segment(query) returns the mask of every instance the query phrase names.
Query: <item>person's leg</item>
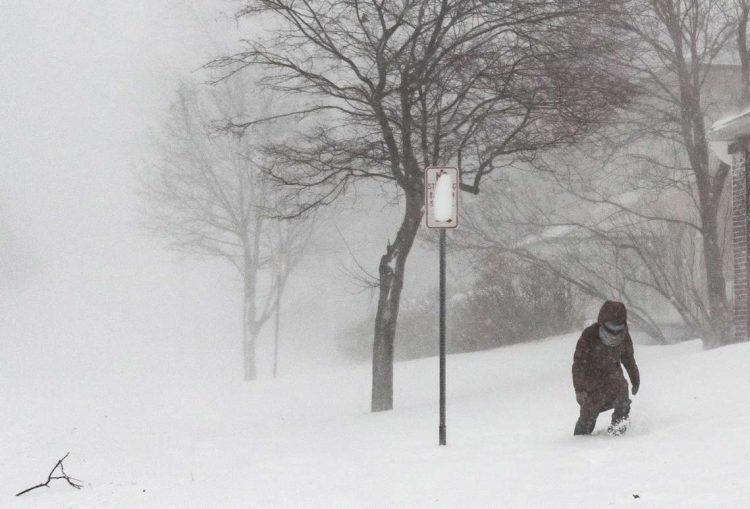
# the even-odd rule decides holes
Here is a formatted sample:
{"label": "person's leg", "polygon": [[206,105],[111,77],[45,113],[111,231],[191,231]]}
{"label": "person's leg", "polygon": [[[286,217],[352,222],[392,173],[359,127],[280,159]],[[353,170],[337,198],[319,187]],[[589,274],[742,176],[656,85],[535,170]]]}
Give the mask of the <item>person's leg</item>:
{"label": "person's leg", "polygon": [[574,435],[587,435],[591,434],[595,426],[598,415],[601,412],[593,400],[586,400],[581,404],[579,417],[574,430]]}
{"label": "person's leg", "polygon": [[611,425],[609,429],[610,433],[619,434],[623,433],[627,430],[629,416],[631,405],[631,401],[628,396],[628,387],[627,382],[623,379],[617,383],[615,392],[613,396],[613,402],[614,409],[611,420]]}
{"label": "person's leg", "polygon": [[616,389],[613,400],[614,411],[612,415],[612,423],[613,425],[629,418],[631,401],[628,396],[628,387],[627,382],[623,379],[617,383]]}

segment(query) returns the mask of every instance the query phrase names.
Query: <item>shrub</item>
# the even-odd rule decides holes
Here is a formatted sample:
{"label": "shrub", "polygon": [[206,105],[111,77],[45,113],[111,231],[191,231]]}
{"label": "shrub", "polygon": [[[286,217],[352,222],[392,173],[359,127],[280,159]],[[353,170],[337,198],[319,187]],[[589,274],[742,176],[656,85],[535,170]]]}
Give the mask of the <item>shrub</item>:
{"label": "shrub", "polygon": [[[486,255],[478,260],[475,270],[475,279],[468,290],[450,297],[447,307],[447,348],[450,353],[475,351],[532,340],[547,336],[566,333],[579,327],[583,319],[583,298],[570,284],[551,273],[532,264],[506,255]],[[403,300],[400,310],[394,358],[401,360],[438,355],[438,314],[439,306],[437,289],[418,299]],[[371,357],[374,316],[347,329],[338,334],[337,342],[341,350],[349,356],[358,360],[365,360]]]}

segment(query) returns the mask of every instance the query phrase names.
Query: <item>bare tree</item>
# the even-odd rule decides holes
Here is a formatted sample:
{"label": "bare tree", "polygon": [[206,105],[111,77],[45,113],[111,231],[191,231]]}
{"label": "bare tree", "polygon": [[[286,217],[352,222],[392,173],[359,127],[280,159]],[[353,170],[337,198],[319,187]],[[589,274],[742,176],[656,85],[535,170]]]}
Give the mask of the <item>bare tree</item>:
{"label": "bare tree", "polygon": [[750,50],[748,49],[747,32],[750,19],[750,1],[746,0],[735,0],[735,14],[737,21],[737,50],[739,59],[741,66],[742,101],[746,103],[750,102]]}
{"label": "bare tree", "polygon": [[[638,11],[633,11],[625,28],[640,38],[649,58],[638,67],[658,91],[652,92],[663,106],[657,109],[659,117],[650,114],[648,120],[654,133],[681,146],[688,169],[688,178],[694,186],[694,195],[698,213],[697,224],[702,240],[702,254],[707,286],[707,311],[711,327],[704,340],[706,346],[716,346],[729,339],[729,309],[723,265],[720,218],[720,206],[730,167],[720,162],[712,164],[706,130],[707,109],[711,106],[705,89],[707,81],[717,59],[727,49],[727,45],[737,30],[737,20],[730,15],[732,3],[724,0],[650,0]],[[654,112],[654,100],[647,102],[649,111]]]}
{"label": "bare tree", "polygon": [[[675,193],[662,191],[657,203],[651,203],[637,192],[617,193],[615,197],[594,203],[593,196],[600,190],[623,190],[618,181],[612,177],[610,168],[598,172],[603,181],[582,177],[574,181],[565,179],[564,186],[557,183],[564,178],[565,157],[559,153],[556,158],[558,173],[525,180],[522,184],[493,189],[499,197],[494,204],[473,209],[465,217],[466,227],[462,233],[461,246],[482,253],[488,249],[511,254],[571,283],[581,292],[598,301],[615,298],[628,304],[632,322],[658,342],[665,342],[663,313],[671,306],[693,334],[702,335],[709,325],[705,299],[705,272],[702,265],[700,236],[679,216],[690,205],[676,199]],[[586,156],[577,151],[567,157],[579,165],[586,160]],[[622,212],[621,206],[638,210],[638,214]],[[596,190],[587,193],[582,189],[586,184]],[[579,199],[581,192],[589,199]],[[676,211],[675,219],[668,216]]]}
{"label": "bare tree", "polygon": [[[637,132],[636,143],[630,142],[616,156],[629,161],[631,172],[614,170],[623,186],[608,184],[610,191],[579,192],[575,195],[591,204],[602,203],[615,207],[617,213],[629,217],[621,221],[639,224],[640,233],[621,246],[631,250],[652,274],[645,282],[671,301],[683,317],[701,333],[706,347],[718,346],[729,340],[730,319],[725,270],[726,191],[730,167],[711,156],[706,125],[710,118],[737,107],[742,94],[736,93],[740,85],[747,82],[745,62],[740,75],[718,64],[718,60],[731,50],[730,43],[748,19],[743,5],[733,12],[733,2],[725,0],[649,0],[631,3],[627,14],[617,26],[639,40],[637,56],[625,62],[639,77],[643,92],[622,119],[632,135]],[[649,250],[649,241],[632,242],[636,239],[650,239],[643,227],[644,222],[659,222],[648,227],[654,234],[667,227],[684,229],[701,239],[697,266],[703,272],[690,288],[679,283],[683,267],[674,264],[669,278],[659,272],[661,255]],[[684,206],[677,210],[642,212],[644,202],[657,201],[659,193],[667,200],[670,194],[683,196],[675,201]],[[612,194],[612,188],[621,193],[635,190],[643,199],[628,205]],[[568,180],[562,186],[569,191],[581,188]],[[744,62],[747,56],[740,49],[740,60]],[[738,35],[740,47],[744,38]]]}
{"label": "bare tree", "polygon": [[[671,307],[694,334],[703,338],[706,346],[715,346],[717,338],[725,338],[725,332],[716,329],[715,309],[711,307],[710,276],[705,259],[705,232],[702,226],[700,203],[695,183],[680,147],[668,145],[674,156],[670,158],[662,143],[658,140],[645,146],[619,148],[619,155],[606,159],[602,166],[594,165],[598,170],[596,178],[589,173],[573,170],[574,163],[561,164],[558,157],[558,172],[554,176],[554,186],[576,199],[588,214],[557,214],[555,219],[549,218],[552,224],[561,222],[573,227],[593,244],[590,249],[610,254],[611,264],[621,272],[615,276],[605,267],[588,266],[587,272],[616,284],[611,293],[620,296],[634,308],[641,307],[641,322],[655,339],[664,341],[657,318],[665,310],[664,306],[655,305],[654,300]],[[716,215],[717,258],[714,262],[722,277],[730,264],[728,255],[729,207],[725,196],[717,205]],[[587,159],[585,155],[577,153],[577,166]],[[582,256],[580,265],[586,266],[587,258]]]}
{"label": "bare tree", "polygon": [[[310,224],[299,221],[283,221],[274,218],[276,207],[272,184],[260,169],[260,157],[249,139],[218,133],[215,127],[216,122],[248,113],[249,93],[247,86],[229,82],[209,90],[183,84],[177,94],[160,148],[161,161],[146,171],[143,177],[142,194],[147,205],[146,226],[155,234],[167,240],[174,249],[201,256],[218,257],[227,261],[237,270],[243,285],[243,339],[244,376],[247,381],[256,378],[255,344],[259,334],[278,304],[290,273],[300,260],[311,234]],[[279,257],[283,257],[284,264],[278,263]]]}
{"label": "bare tree", "polygon": [[[608,15],[599,1],[539,2],[452,0],[407,0],[396,2],[353,0],[312,2],[291,0],[253,0],[237,13],[238,20],[255,15],[266,15],[267,25],[277,26],[266,39],[256,36],[247,41],[247,49],[207,64],[223,78],[251,67],[262,67],[267,76],[262,82],[276,92],[308,97],[310,106],[299,111],[279,112],[273,119],[295,114],[305,118],[295,139],[267,148],[277,165],[271,175],[299,197],[298,215],[332,202],[361,177],[390,183],[403,199],[404,217],[394,239],[388,243],[379,265],[379,297],[374,330],[372,405],[373,412],[393,408],[393,350],[406,262],[421,221],[424,201],[422,169],[428,165],[451,164],[462,167],[461,189],[476,194],[487,175],[515,158],[525,158],[535,150],[572,140],[600,119],[605,110],[626,96],[620,81],[608,73],[604,64],[618,50],[598,16]],[[240,131],[268,119],[258,118],[232,124]]]}
{"label": "bare tree", "polygon": [[[616,19],[618,26],[635,39],[635,51],[622,64],[633,71],[641,91],[603,135],[591,138],[569,154],[554,153],[533,163],[545,171],[551,184],[549,202],[562,190],[568,205],[544,210],[548,203],[538,202],[536,210],[525,209],[512,220],[539,227],[566,228],[574,252],[584,243],[592,255],[560,258],[553,265],[586,285],[595,277],[592,295],[604,288],[635,306],[639,299],[632,295],[650,291],[672,306],[692,330],[703,338],[705,347],[719,346],[731,338],[727,285],[729,213],[728,183],[729,167],[710,154],[706,123],[738,107],[747,91],[747,56],[743,32],[748,21],[745,4],[714,0],[653,0],[630,3],[624,16]],[[719,60],[729,55],[736,35],[742,68],[719,64]],[[662,338],[654,317],[644,309],[639,314],[642,323],[657,340]],[[574,277],[568,269],[577,266],[581,269]],[[612,267],[619,267],[624,273],[612,273]]]}

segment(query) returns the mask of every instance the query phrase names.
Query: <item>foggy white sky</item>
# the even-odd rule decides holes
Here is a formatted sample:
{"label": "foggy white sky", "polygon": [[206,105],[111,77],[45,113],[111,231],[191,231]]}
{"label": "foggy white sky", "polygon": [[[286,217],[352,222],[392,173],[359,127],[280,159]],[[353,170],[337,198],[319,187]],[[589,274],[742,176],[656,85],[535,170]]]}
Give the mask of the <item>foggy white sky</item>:
{"label": "foggy white sky", "polygon": [[[234,45],[241,34],[228,17],[237,2],[220,0],[184,2],[174,0],[104,1],[6,1],[1,2],[4,20],[0,28],[0,258],[0,356],[18,369],[56,372],[61,365],[84,368],[90,373],[133,369],[200,370],[240,377],[238,283],[221,263],[182,260],[146,237],[136,224],[138,204],[133,194],[135,172],[151,157],[150,144],[181,76],[202,77],[195,71],[209,58]],[[325,289],[300,282],[290,290],[285,323],[287,339],[296,348],[308,347],[321,363],[328,354],[314,343],[330,344],[334,332],[367,306],[368,296],[351,297],[352,285]],[[394,235],[398,223],[385,221],[381,224],[343,228],[364,263],[374,271],[388,234]],[[340,260],[319,265],[307,268],[315,277],[342,276],[335,269]],[[356,314],[341,312],[341,306],[351,309],[352,301],[360,306]],[[165,367],[164,359],[175,359]]]}
{"label": "foggy white sky", "polygon": [[[231,344],[235,311],[226,304],[229,288],[213,288],[206,276],[194,276],[196,265],[173,263],[174,256],[159,250],[141,234],[135,223],[137,204],[132,194],[134,169],[148,154],[148,133],[155,128],[180,75],[195,69],[206,56],[197,49],[204,46],[205,27],[212,24],[175,2],[141,1],[134,2],[94,1],[2,2],[4,21],[0,29],[0,155],[1,290],[0,341],[4,358],[20,369],[57,371],[61,365],[94,373],[113,369],[145,368],[146,358],[159,358],[167,352],[191,362],[189,351],[175,351],[192,340],[199,353],[222,350],[222,345]],[[207,290],[216,294],[203,306],[214,318],[210,325],[228,325],[215,331],[206,321],[186,319],[194,315],[188,311]]]}

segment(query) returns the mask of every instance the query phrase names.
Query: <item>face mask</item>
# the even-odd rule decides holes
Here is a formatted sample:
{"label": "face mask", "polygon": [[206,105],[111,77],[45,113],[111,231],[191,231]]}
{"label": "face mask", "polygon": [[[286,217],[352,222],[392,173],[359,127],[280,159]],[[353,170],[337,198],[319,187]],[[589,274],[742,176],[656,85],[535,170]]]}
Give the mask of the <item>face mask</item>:
{"label": "face mask", "polygon": [[605,322],[605,324],[599,327],[599,334],[600,338],[605,345],[612,347],[618,346],[624,340],[625,334],[625,324],[615,324],[611,322]]}

